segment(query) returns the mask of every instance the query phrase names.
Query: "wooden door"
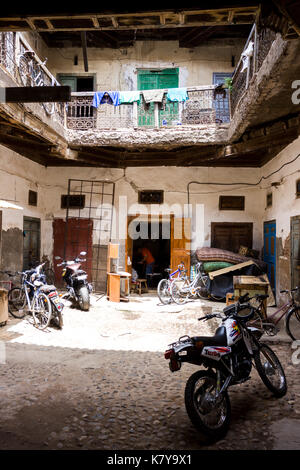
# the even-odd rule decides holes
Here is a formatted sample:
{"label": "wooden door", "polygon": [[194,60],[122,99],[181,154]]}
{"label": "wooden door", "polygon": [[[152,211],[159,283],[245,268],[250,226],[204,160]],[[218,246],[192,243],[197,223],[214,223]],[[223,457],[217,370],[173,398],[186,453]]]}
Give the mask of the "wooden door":
{"label": "wooden door", "polygon": [[[138,70],[138,90],[163,89],[174,88],[178,88],[178,76],[179,68],[171,68],[173,69],[153,70]],[[154,108],[154,103],[148,104],[146,110],[143,102],[139,105],[138,112],[138,122],[139,126],[155,127]],[[162,126],[164,121],[165,122],[170,125],[173,120],[178,120],[178,103],[176,102],[172,103],[168,102],[159,110],[159,125]]]}
{"label": "wooden door", "polygon": [[300,216],[296,216],[291,218],[291,287],[294,288],[298,286],[300,287]]}
{"label": "wooden door", "polygon": [[24,217],[23,226],[23,269],[25,270],[35,267],[39,264],[40,260],[40,219],[27,217]]}
{"label": "wooden door", "polygon": [[268,269],[267,273],[274,296],[275,296],[276,284],[276,221],[270,221],[264,223],[264,248],[263,257],[265,262],[267,263]]}
{"label": "wooden door", "polygon": [[253,223],[224,223],[211,223],[211,247],[218,248],[238,253],[240,246],[245,246],[252,249],[253,229]]}
{"label": "wooden door", "polygon": [[190,275],[190,251],[191,229],[191,218],[178,218],[172,217],[171,220],[171,268],[173,271],[176,270],[179,264],[184,263],[188,276]]}
{"label": "wooden door", "polygon": [[63,260],[64,256],[66,260],[71,260],[78,256],[81,250],[87,252],[86,262],[82,263],[82,269],[87,272],[89,281],[92,279],[92,244],[93,222],[91,219],[75,218],[69,218],[67,232],[66,231],[66,223],[64,219],[54,219],[53,224],[53,237],[54,241],[53,252],[53,264],[55,276],[55,281],[58,285],[62,285],[62,277],[61,279],[62,268],[57,266],[60,261],[55,260],[55,256],[60,256]]}

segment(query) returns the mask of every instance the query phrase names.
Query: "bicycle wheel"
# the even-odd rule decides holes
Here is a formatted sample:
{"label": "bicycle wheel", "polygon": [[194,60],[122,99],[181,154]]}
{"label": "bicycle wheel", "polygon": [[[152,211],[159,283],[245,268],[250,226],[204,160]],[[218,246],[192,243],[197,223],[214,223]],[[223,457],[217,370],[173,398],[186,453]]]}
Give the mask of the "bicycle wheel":
{"label": "bicycle wheel", "polygon": [[166,279],[161,279],[157,287],[157,293],[159,298],[162,303],[166,305],[170,303],[171,303],[172,299],[171,294],[171,289],[170,282]]}
{"label": "bicycle wheel", "polygon": [[174,302],[180,305],[186,303],[189,295],[187,283],[183,281],[173,281],[171,288],[171,296]]}
{"label": "bicycle wheel", "polygon": [[25,309],[26,305],[26,297],[24,289],[19,287],[15,287],[8,291],[8,309],[10,314],[16,318],[20,319],[24,317],[26,313]]}
{"label": "bicycle wheel", "polygon": [[52,312],[51,302],[45,293],[41,293],[36,295],[33,301],[32,308],[32,312],[35,324],[37,328],[42,330],[46,328],[49,324],[51,320]]}
{"label": "bicycle wheel", "polygon": [[257,371],[266,387],[277,397],[281,397],[285,395],[287,391],[287,386],[285,374],[281,364],[276,354],[270,347],[265,344],[259,344],[259,350],[255,352],[254,359]]}
{"label": "bicycle wheel", "polygon": [[300,308],[296,307],[289,312],[288,313],[286,317],[286,331],[289,336],[294,340],[300,340]]}
{"label": "bicycle wheel", "polygon": [[23,86],[28,87],[26,86],[31,86],[31,80],[29,66],[28,59],[23,56],[22,55],[19,59],[18,69],[21,82]]}
{"label": "bicycle wheel", "polygon": [[48,115],[52,115],[54,113],[55,109],[55,103],[50,102],[47,102],[43,103],[43,106],[45,111]]}

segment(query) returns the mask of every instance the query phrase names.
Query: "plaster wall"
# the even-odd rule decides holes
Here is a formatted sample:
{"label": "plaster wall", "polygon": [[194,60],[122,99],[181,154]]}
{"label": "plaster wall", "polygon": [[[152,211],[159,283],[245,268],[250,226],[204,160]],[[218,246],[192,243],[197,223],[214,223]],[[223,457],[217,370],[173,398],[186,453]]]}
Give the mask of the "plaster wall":
{"label": "plaster wall", "polygon": [[[274,220],[276,221],[276,281],[277,299],[280,304],[287,298],[280,294],[280,290],[291,288],[291,254],[290,237],[291,217],[300,216],[300,198],[296,196],[296,181],[300,179],[300,137],[289,145],[273,159],[264,166],[261,171],[261,175],[265,178],[262,183],[264,207],[263,222]],[[266,208],[266,197],[268,193],[272,193],[272,207]]]}
{"label": "plaster wall", "polygon": [[[210,246],[211,222],[253,222],[253,248],[260,251],[263,246],[263,222],[275,219],[277,226],[277,289],[290,287],[290,216],[300,215],[300,200],[295,197],[296,182],[299,178],[300,158],[290,163],[300,152],[300,137],[261,169],[245,168],[222,168],[204,167],[198,168],[162,167],[130,168],[124,169],[44,167],[27,159],[4,147],[0,146],[0,198],[16,203],[22,207],[22,211],[2,209],[2,266],[10,262],[10,269],[21,269],[22,245],[23,216],[36,217],[41,219],[41,255],[45,255],[52,259],[53,241],[53,218],[65,218],[65,210],[60,208],[62,194],[67,194],[68,179],[84,179],[92,181],[101,180],[115,182],[115,205],[113,231],[113,241],[120,242],[121,247],[120,258],[125,255],[126,215],[150,214],[150,205],[138,205],[138,191],[144,189],[159,189],[164,191],[164,205],[152,207],[165,216],[175,212],[175,216],[192,216],[192,228],[194,232],[191,245],[192,250],[201,246]],[[245,195],[245,211],[219,211],[219,195]],[[38,207],[28,206],[28,189],[38,191]],[[273,203],[271,208],[266,208],[266,195],[270,190],[273,194]],[[6,247],[13,247],[17,254],[13,258]],[[188,210],[188,186],[191,208]],[[13,266],[19,256],[19,265]],[[276,187],[271,183],[279,183]],[[263,180],[259,183],[261,176]]]}
{"label": "plaster wall", "polygon": [[[233,72],[232,61],[234,55],[236,64],[244,47],[244,40],[234,39],[224,41],[213,40],[195,48],[179,48],[178,41],[136,41],[133,47],[122,49],[98,48],[88,48],[88,54],[89,72],[84,72],[82,50],[78,48],[64,48],[63,50],[52,48],[47,49],[48,67],[54,75],[59,73],[87,75],[96,75],[96,90],[132,90],[137,89],[137,69],[170,68],[179,67],[179,86],[212,85],[213,72]],[[74,56],[78,56],[78,65],[74,65]]]}

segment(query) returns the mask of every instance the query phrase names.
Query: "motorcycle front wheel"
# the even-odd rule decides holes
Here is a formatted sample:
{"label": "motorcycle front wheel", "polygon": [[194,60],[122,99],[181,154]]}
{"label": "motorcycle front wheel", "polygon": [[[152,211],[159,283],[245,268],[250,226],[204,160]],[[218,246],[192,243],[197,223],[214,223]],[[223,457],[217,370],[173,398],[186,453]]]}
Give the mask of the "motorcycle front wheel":
{"label": "motorcycle front wheel", "polygon": [[286,394],[287,390],[287,384],[285,374],[281,364],[277,356],[271,348],[265,344],[261,344],[258,350],[254,355],[254,359],[257,371],[263,382],[268,389],[272,392],[275,397],[282,397]]}
{"label": "motorcycle front wheel", "polygon": [[227,392],[224,393],[216,400],[217,384],[217,379],[216,374],[209,370],[207,371],[200,371],[196,372],[188,379],[185,390],[185,404],[188,416],[193,424],[208,440],[213,441],[220,439],[226,434],[230,423],[231,411],[230,400]]}
{"label": "motorcycle front wheel", "polygon": [[84,311],[88,311],[90,307],[90,297],[88,288],[86,286],[82,286],[78,291],[78,300],[80,308]]}

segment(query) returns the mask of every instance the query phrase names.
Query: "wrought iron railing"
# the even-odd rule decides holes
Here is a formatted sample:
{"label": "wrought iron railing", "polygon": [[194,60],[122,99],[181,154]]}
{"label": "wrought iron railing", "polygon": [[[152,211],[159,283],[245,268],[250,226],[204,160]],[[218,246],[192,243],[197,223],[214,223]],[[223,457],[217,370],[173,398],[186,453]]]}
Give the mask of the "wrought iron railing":
{"label": "wrought iron railing", "polygon": [[262,29],[258,28],[255,22],[252,28],[239,61],[235,69],[232,79],[232,89],[230,95],[230,103],[231,115],[232,117],[239,102],[249,86],[251,79],[260,68],[270,49],[273,42],[276,38],[276,33],[266,28]]}
{"label": "wrought iron railing", "polygon": [[212,124],[225,122],[229,122],[230,118],[229,107],[229,100],[226,90],[216,90],[215,85],[208,86],[188,87],[187,90],[189,99],[184,102],[169,102],[166,98],[168,90],[164,90],[164,97],[161,103],[146,104],[143,99],[142,92],[140,98],[140,103],[124,104],[117,106],[108,103],[102,104],[95,108],[92,105],[94,92],[88,92],[72,93],[72,100],[67,106],[67,127],[74,130],[103,129],[134,128],[141,127],[152,128],[157,127],[192,126],[204,124]]}
{"label": "wrought iron railing", "polygon": [[[43,85],[48,86],[59,86],[60,84],[37,55],[32,49],[27,41],[20,33],[10,32],[0,32],[0,66],[6,70],[17,85],[24,86],[39,86]],[[53,106],[45,106],[41,103],[44,108],[45,113],[49,115],[53,114],[63,124],[65,120],[65,103],[54,103]],[[28,55],[30,51],[34,53]]]}

